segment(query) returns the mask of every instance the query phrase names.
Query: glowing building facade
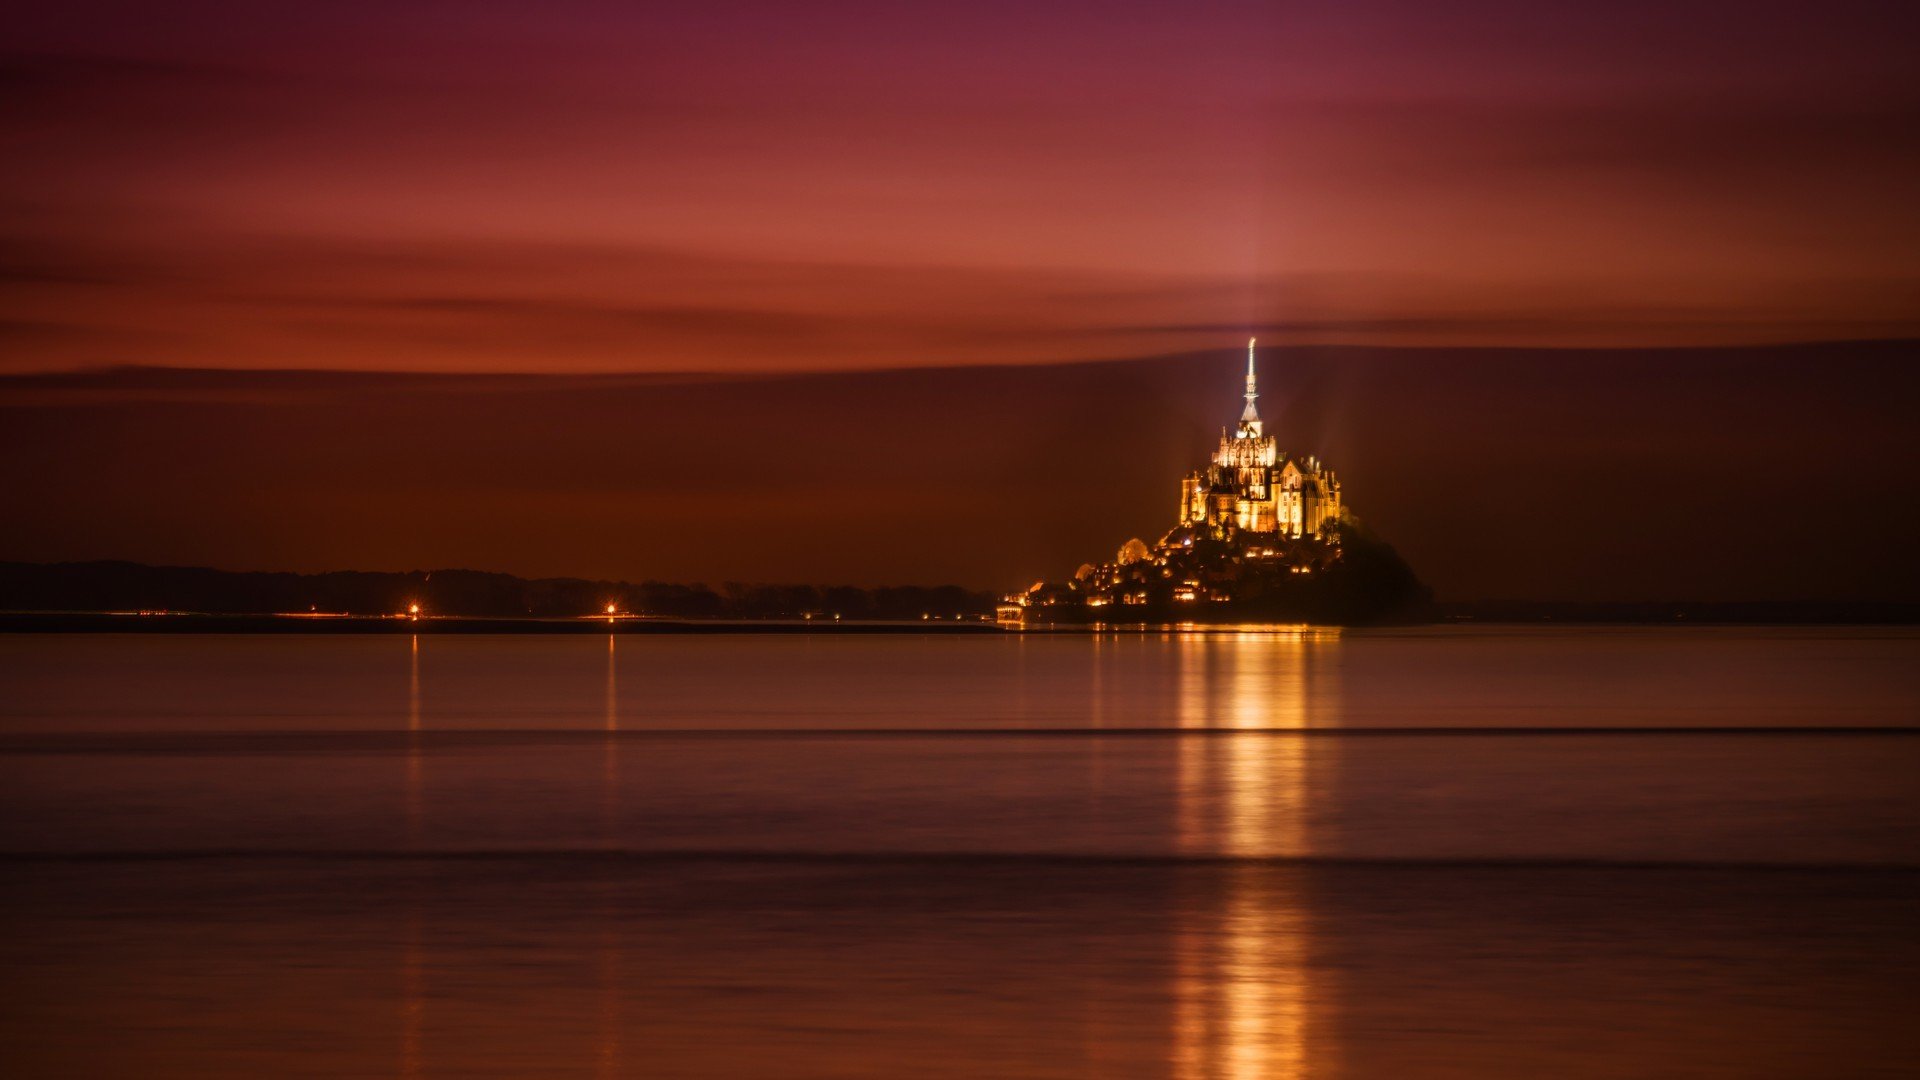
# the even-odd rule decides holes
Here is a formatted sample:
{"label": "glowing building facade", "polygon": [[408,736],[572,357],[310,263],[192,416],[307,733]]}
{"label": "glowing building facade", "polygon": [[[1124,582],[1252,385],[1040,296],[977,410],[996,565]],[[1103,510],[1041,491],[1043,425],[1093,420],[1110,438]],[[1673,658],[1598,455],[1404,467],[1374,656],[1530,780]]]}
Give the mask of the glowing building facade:
{"label": "glowing building facade", "polygon": [[1256,407],[1255,341],[1249,340],[1244,412],[1231,434],[1226,429],[1207,469],[1189,475],[1182,483],[1179,518],[1181,526],[1276,534],[1285,538],[1315,537],[1341,518],[1341,497],[1339,479],[1313,456],[1293,458],[1279,450],[1277,439],[1266,433]]}
{"label": "glowing building facade", "polygon": [[1187,618],[1201,612],[1274,618],[1340,610],[1347,601],[1339,581],[1319,582],[1343,563],[1353,523],[1345,511],[1339,479],[1313,456],[1293,457],[1283,452],[1258,415],[1254,343],[1249,341],[1244,409],[1236,426],[1223,434],[1209,465],[1182,481],[1179,522],[1152,544],[1136,538],[1127,542],[1109,563],[1082,565],[1068,582],[1038,582],[1024,592],[1009,596],[999,611],[1002,621],[1104,619],[1119,616]]}

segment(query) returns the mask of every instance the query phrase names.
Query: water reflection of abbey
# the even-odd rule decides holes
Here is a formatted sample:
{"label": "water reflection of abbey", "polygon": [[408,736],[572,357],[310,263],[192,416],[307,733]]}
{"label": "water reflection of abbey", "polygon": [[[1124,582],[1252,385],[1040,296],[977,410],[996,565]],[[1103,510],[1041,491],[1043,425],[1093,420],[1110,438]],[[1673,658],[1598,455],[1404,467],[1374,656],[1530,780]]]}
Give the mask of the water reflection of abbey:
{"label": "water reflection of abbey", "polygon": [[1315,853],[1309,804],[1315,790],[1311,739],[1272,729],[1304,729],[1338,710],[1339,686],[1334,664],[1338,630],[1299,630],[1168,637],[1179,656],[1178,723],[1182,730],[1177,768],[1177,844],[1186,855],[1228,857],[1208,879],[1217,887],[1209,903],[1198,904],[1175,929],[1174,1075],[1183,1079],[1277,1080],[1328,1071],[1331,1040],[1314,1038],[1325,1010],[1326,987],[1316,987],[1308,946],[1312,928],[1303,876],[1282,861]]}

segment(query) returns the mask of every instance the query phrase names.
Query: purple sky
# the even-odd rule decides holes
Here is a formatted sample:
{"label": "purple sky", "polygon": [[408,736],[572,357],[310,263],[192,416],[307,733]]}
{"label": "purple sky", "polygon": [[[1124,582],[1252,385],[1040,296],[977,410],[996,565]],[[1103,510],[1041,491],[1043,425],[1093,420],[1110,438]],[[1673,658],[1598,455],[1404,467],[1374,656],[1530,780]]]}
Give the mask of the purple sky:
{"label": "purple sky", "polygon": [[1913,74],[1914,7],[1894,4],[858,4],[63,4],[16,15],[7,38],[0,202],[7,368],[22,371],[117,365],[472,371],[789,370],[1053,361],[1213,348],[1254,329],[1276,342],[1634,344],[1907,336],[1920,326],[1920,82]]}

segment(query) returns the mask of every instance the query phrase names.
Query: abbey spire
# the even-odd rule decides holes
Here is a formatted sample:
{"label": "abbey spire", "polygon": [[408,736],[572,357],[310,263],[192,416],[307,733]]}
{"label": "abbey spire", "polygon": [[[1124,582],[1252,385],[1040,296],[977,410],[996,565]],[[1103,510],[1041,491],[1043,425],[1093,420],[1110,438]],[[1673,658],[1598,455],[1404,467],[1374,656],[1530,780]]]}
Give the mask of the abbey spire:
{"label": "abbey spire", "polygon": [[1256,406],[1257,396],[1255,366],[1255,339],[1250,337],[1248,347],[1245,397],[1245,407],[1240,421],[1241,437],[1260,437],[1262,433],[1262,425]]}

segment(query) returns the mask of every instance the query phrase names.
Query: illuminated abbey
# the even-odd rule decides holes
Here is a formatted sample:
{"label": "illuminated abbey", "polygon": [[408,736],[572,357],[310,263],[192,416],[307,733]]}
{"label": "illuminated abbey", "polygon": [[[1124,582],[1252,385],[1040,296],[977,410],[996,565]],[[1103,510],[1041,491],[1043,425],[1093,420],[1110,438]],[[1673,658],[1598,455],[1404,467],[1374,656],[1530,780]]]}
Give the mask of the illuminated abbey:
{"label": "illuminated abbey", "polygon": [[1225,430],[1208,466],[1182,479],[1177,524],[1151,545],[1137,538],[1124,544],[1111,562],[1082,565],[1068,582],[1041,582],[1006,599],[1001,618],[1011,622],[1141,622],[1228,619],[1344,620],[1370,617],[1417,594],[1422,587],[1391,549],[1363,537],[1344,506],[1340,481],[1316,456],[1288,454],[1268,432],[1258,412],[1255,343],[1249,340],[1243,410],[1235,427]]}
{"label": "illuminated abbey", "polygon": [[1276,437],[1266,434],[1256,406],[1255,340],[1249,339],[1243,413],[1230,435],[1224,428],[1218,448],[1206,470],[1191,474],[1182,482],[1179,519],[1181,526],[1227,527],[1254,533],[1275,533],[1288,539],[1322,535],[1329,523],[1341,520],[1340,482],[1313,456],[1295,458],[1281,454]]}

